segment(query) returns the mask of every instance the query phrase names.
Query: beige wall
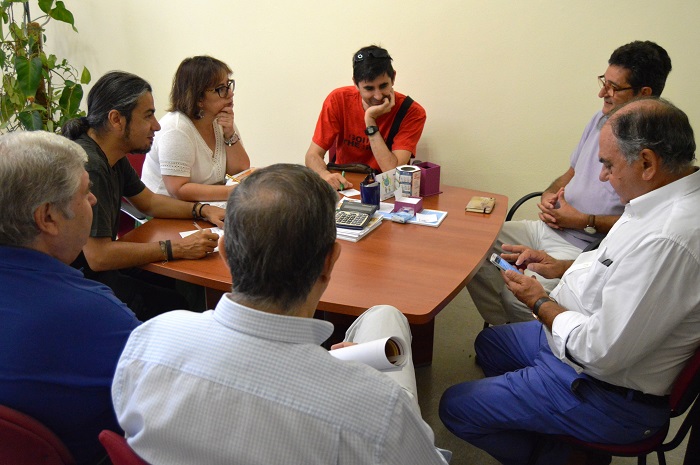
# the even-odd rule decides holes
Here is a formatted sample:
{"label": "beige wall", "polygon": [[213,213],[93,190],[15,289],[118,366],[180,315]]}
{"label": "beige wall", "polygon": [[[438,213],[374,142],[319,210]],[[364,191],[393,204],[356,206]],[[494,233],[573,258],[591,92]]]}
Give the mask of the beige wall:
{"label": "beige wall", "polygon": [[696,54],[700,36],[700,3],[687,1],[575,0],[432,0],[343,1],[333,0],[269,1],[97,0],[65,0],[75,15],[78,36],[63,25],[53,25],[47,47],[77,63],[88,66],[95,80],[110,69],[122,69],[136,73],[152,82],[159,117],[166,109],[172,75],[183,57],[208,53],[232,65],[237,83],[235,98],[236,120],[255,167],[280,162],[302,163],[322,101],[331,89],[351,83],[351,54],[358,48],[375,42],[391,52],[397,73],[396,89],[411,96],[426,108],[428,119],[419,148],[419,157],[442,165],[442,183],[505,193],[512,201],[526,192],[545,188],[552,179],[567,169],[569,155],[591,115],[601,107],[595,76],[603,73],[613,48],[636,39],[656,41],[668,50],[674,65],[664,95],[686,111],[696,127],[700,127],[700,60]]}

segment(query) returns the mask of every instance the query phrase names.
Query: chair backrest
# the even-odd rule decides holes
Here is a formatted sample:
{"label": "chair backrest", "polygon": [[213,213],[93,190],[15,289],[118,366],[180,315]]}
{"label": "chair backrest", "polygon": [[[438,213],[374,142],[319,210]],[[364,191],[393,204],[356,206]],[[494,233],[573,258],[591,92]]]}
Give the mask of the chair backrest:
{"label": "chair backrest", "polygon": [[99,435],[99,440],[105,448],[113,464],[114,465],[149,465],[135,453],[128,444],[125,437],[112,431],[104,430]]}
{"label": "chair backrest", "polygon": [[670,397],[670,404],[673,417],[683,414],[700,394],[700,348],[698,348],[692,358],[686,364],[683,369],[674,382]]}
{"label": "chair backrest", "polygon": [[76,463],[69,450],[57,436],[39,421],[25,414],[8,407],[0,405],[0,463],[18,465],[71,465]]}
{"label": "chair backrest", "polygon": [[128,160],[140,178],[142,173],[143,165],[144,164],[146,155],[144,154],[127,154]]}

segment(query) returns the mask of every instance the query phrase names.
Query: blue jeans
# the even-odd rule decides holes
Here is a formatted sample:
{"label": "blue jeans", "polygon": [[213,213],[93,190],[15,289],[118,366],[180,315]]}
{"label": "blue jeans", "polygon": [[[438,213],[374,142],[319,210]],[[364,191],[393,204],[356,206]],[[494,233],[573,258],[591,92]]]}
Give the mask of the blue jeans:
{"label": "blue jeans", "polygon": [[615,443],[621,444],[639,441],[659,430],[669,417],[669,408],[665,406],[653,406],[631,400],[620,394],[609,391],[589,381],[586,375],[577,374],[575,370],[555,357],[550,350],[543,327],[539,321],[488,327],[481,332],[475,342],[476,354],[487,378],[451,386],[442,396],[439,412],[441,420],[453,434],[482,449],[505,465],[527,464],[536,447],[541,446],[538,463],[555,465],[566,462],[571,446],[542,435],[569,435],[588,442]]}

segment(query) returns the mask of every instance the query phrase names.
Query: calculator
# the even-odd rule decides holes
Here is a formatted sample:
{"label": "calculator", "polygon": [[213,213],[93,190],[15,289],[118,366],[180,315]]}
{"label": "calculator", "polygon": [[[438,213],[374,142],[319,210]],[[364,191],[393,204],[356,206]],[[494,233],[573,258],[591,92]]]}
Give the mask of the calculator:
{"label": "calculator", "polygon": [[357,202],[344,201],[336,211],[336,226],[338,227],[350,229],[362,229],[368,224],[377,208],[375,205],[364,204]]}

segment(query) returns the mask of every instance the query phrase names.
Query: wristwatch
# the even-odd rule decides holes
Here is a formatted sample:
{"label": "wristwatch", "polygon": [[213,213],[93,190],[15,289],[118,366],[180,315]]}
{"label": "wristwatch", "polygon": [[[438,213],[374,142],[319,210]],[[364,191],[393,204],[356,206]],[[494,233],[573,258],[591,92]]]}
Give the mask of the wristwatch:
{"label": "wristwatch", "polygon": [[379,130],[378,126],[369,126],[365,129],[365,133],[367,136],[371,136],[379,132]]}
{"label": "wristwatch", "polygon": [[239,135],[235,132],[234,133],[229,139],[224,139],[224,143],[228,146],[232,146],[237,143],[240,139]]}
{"label": "wristwatch", "polygon": [[583,229],[585,233],[592,235],[597,233],[597,230],[595,226],[595,215],[589,215],[588,220],[588,222],[585,228]]}
{"label": "wristwatch", "polygon": [[539,319],[539,310],[542,305],[547,302],[552,302],[556,303],[556,301],[548,296],[546,296],[537,300],[534,305],[532,311],[535,317]]}

